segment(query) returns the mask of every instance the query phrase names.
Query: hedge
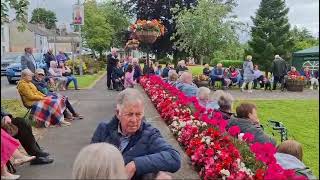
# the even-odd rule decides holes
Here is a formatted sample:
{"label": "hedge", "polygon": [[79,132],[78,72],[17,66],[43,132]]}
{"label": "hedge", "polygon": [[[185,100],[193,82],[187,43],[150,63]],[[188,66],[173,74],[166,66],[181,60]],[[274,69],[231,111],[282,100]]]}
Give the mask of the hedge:
{"label": "hedge", "polygon": [[[222,67],[227,67],[234,66],[236,68],[242,68],[243,62],[244,61],[238,60],[218,60],[217,63],[220,63],[224,66]],[[210,66],[214,67],[217,65],[215,64],[210,64]]]}

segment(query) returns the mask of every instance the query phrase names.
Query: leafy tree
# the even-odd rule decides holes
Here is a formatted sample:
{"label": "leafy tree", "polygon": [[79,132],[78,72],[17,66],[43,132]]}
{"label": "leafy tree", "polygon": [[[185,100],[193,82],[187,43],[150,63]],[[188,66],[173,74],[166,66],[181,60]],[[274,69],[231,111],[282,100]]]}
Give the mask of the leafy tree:
{"label": "leafy tree", "polygon": [[55,24],[57,21],[56,15],[53,11],[47,10],[43,8],[35,8],[32,13],[32,17],[30,23],[36,24],[37,23],[41,23],[46,25],[44,26],[48,29],[51,29],[56,28],[56,24]]}
{"label": "leafy tree", "polygon": [[97,3],[94,1],[88,1],[84,3],[85,13],[84,25],[82,28],[82,34],[87,46],[91,49],[98,52],[99,53],[101,58],[103,52],[108,49],[110,48],[114,31],[114,30],[111,26],[107,21],[106,18],[103,13],[99,8]]}
{"label": "leafy tree", "polygon": [[102,58],[102,53],[107,50],[111,47],[122,46],[125,42],[125,37],[127,34],[126,30],[128,29],[129,24],[128,17],[124,11],[112,2],[98,3],[94,0],[84,2],[85,10],[85,20],[83,28],[82,27],[83,36],[87,46],[91,49],[98,52]]}
{"label": "leafy tree", "polygon": [[287,15],[290,10],[287,8],[284,0],[262,0],[258,9],[255,17],[251,17],[254,25],[252,26],[251,31],[252,39],[249,43],[250,49],[248,53],[252,53],[254,63],[259,64],[262,69],[267,70],[270,68],[275,54],[278,54],[288,60],[290,56],[293,45],[293,40],[290,33],[290,26]]}
{"label": "leafy tree", "polygon": [[311,32],[304,28],[299,29],[299,28],[295,26],[291,31],[291,36],[292,34],[294,44],[293,51],[294,52],[308,48],[319,45],[319,40],[311,35]]}
{"label": "leafy tree", "polygon": [[128,34],[129,33],[128,28],[129,24],[130,26],[129,20],[129,16],[125,10],[118,6],[113,2],[107,2],[103,3],[100,8],[105,18],[107,23],[110,24],[114,31],[112,38],[111,46],[115,47],[122,46],[126,43]]}
{"label": "leafy tree", "polygon": [[193,8],[189,9],[184,8],[179,10],[179,7],[173,9],[174,12],[181,11],[175,16],[177,32],[172,36],[175,41],[175,45],[180,49],[184,50],[194,57],[200,60],[202,65],[204,59],[209,59],[214,56],[214,52],[221,51],[229,47],[229,45],[237,42],[236,30],[240,25],[239,23],[235,22],[230,14],[235,4],[224,3],[220,1],[204,0],[199,0],[197,6]]}
{"label": "leafy tree", "polygon": [[8,14],[9,8],[14,9],[16,12],[16,18],[17,22],[19,22],[18,30],[22,31],[26,29],[26,26],[28,18],[27,9],[28,9],[29,1],[27,0],[1,0],[1,24],[5,23],[3,22],[8,22]]}

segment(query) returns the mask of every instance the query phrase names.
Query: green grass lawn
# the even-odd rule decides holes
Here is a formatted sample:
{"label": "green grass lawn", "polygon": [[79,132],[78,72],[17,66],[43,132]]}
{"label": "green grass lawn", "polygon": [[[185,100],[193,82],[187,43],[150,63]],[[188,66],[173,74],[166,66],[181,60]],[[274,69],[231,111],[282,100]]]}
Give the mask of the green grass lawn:
{"label": "green grass lawn", "polygon": [[313,173],[319,178],[319,138],[318,140],[319,132],[319,100],[248,100],[242,101],[236,101],[234,108],[241,102],[252,102],[257,105],[258,110],[258,114],[261,124],[264,125],[266,132],[270,135],[274,134],[279,144],[280,142],[280,134],[271,130],[271,126],[267,126],[267,121],[270,119],[276,120],[282,122],[288,130],[288,138],[296,140],[303,145],[303,161],[307,166],[311,168]]}
{"label": "green grass lawn", "polygon": [[[76,75],[78,83],[79,88],[87,88],[91,86],[95,81],[96,80],[106,71],[100,71],[96,74],[90,75],[84,75],[82,76]],[[69,86],[69,90],[70,89],[74,88],[74,85],[72,81]]]}
{"label": "green grass lawn", "polygon": [[15,117],[22,117],[26,114],[27,110],[24,106],[23,108],[22,102],[19,100],[10,100],[12,99],[8,100],[2,99],[1,102],[1,107],[3,107],[6,111],[7,112],[11,114]]}

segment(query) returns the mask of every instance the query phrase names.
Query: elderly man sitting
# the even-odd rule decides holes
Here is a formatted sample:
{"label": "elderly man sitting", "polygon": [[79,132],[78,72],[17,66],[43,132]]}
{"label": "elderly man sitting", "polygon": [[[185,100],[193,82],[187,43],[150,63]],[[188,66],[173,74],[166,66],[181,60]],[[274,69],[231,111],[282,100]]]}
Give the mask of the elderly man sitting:
{"label": "elderly man sitting", "polygon": [[221,81],[223,88],[224,90],[226,85],[225,84],[224,73],[224,69],[222,68],[222,64],[220,63],[218,63],[216,67],[217,68],[215,68],[211,71],[211,75],[210,75],[212,83],[213,87],[214,86],[216,81]]}
{"label": "elderly man sitting", "polygon": [[180,77],[180,79],[178,83],[177,82],[176,87],[184,93],[185,93],[185,95],[189,97],[196,96],[198,91],[198,87],[192,82],[192,74],[188,72],[184,72]]}
{"label": "elderly man sitting", "polygon": [[91,143],[107,142],[113,144],[122,152],[126,166],[126,171],[128,175],[128,179],[142,179],[151,174],[157,176],[157,179],[162,179],[169,178],[165,172],[175,172],[180,169],[181,163],[180,154],[170,145],[163,138],[158,130],[147,123],[144,117],[144,104],[142,95],[135,89],[128,88],[119,93],[117,100],[116,114],[110,122],[103,122],[99,124],[92,138]]}

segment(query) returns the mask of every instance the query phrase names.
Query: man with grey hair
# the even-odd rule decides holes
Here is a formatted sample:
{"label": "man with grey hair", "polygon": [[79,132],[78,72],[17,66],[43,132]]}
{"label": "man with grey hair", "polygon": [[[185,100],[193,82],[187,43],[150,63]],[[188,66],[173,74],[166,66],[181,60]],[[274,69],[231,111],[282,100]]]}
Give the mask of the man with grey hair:
{"label": "man with grey hair", "polygon": [[273,83],[273,90],[276,90],[277,83],[280,82],[281,84],[281,89],[283,92],[284,88],[284,77],[287,73],[288,69],[287,65],[284,59],[282,59],[279,55],[275,55],[275,58],[272,63],[271,70],[272,73],[274,78]]}
{"label": "man with grey hair", "polygon": [[164,179],[171,177],[163,172],[175,172],[179,170],[181,165],[181,160],[179,152],[175,150],[172,146],[167,143],[161,135],[158,129],[154,128],[150,124],[146,122],[144,115],[144,105],[143,98],[139,91],[135,89],[129,88],[121,92],[120,92],[117,99],[116,114],[111,121],[100,123],[94,133],[91,143],[95,143],[106,142],[115,145],[122,153],[126,166],[126,171],[129,179],[140,179],[152,176],[153,178]]}
{"label": "man with grey hair", "polygon": [[37,70],[37,65],[34,57],[32,53],[33,53],[33,49],[30,47],[26,47],[25,49],[25,53],[22,57],[21,55],[21,66],[22,70],[26,69],[30,69],[31,72],[35,73],[36,68]]}
{"label": "man with grey hair", "polygon": [[224,92],[219,96],[218,101],[219,108],[218,110],[222,113],[223,119],[227,119],[226,120],[230,119],[231,116],[235,114],[231,112],[232,110],[233,103],[234,99],[231,94]]}
{"label": "man with grey hair", "polygon": [[189,72],[183,72],[180,77],[179,81],[176,85],[177,88],[182,91],[185,95],[189,97],[196,96],[198,91],[198,87],[192,82],[192,74]]}

